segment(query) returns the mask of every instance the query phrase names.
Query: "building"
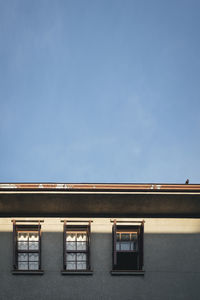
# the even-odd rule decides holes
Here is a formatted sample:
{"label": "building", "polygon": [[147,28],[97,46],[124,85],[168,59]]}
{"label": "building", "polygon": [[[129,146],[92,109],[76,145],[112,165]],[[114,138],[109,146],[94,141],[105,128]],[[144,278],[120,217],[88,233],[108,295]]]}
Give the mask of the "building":
{"label": "building", "polygon": [[59,300],[122,299],[126,300],[133,299],[167,299],[199,299],[200,265],[200,185],[184,184],[47,184],[9,184],[1,183],[0,189],[0,299],[22,300],[37,299]]}

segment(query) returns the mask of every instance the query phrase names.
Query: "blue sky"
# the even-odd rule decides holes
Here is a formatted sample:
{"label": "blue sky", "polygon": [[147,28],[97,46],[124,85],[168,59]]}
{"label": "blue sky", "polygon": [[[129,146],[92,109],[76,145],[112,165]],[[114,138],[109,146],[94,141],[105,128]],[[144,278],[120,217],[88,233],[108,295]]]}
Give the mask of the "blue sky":
{"label": "blue sky", "polygon": [[0,0],[0,182],[160,182],[183,183],[188,177],[191,183],[200,183],[200,21],[200,1],[190,0],[153,0],[149,1],[137,0],[78,0],[71,1],[63,0],[20,0],[10,1]]}

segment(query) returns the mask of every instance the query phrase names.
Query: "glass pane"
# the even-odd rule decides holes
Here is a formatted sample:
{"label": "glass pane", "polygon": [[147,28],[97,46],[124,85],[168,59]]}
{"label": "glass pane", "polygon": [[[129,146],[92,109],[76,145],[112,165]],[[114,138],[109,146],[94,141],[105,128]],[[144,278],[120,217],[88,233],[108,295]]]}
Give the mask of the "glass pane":
{"label": "glass pane", "polygon": [[18,242],[18,249],[21,250],[28,250],[28,241],[26,242]]}
{"label": "glass pane", "polygon": [[117,241],[121,240],[120,239],[120,234],[115,235],[117,236]]}
{"label": "glass pane", "polygon": [[67,242],[66,245],[66,249],[69,250],[76,250],[76,242]]}
{"label": "glass pane", "polygon": [[29,262],[29,269],[32,270],[38,270],[39,269],[39,265],[38,262]]}
{"label": "glass pane", "polygon": [[77,242],[77,250],[86,250],[86,242]]}
{"label": "glass pane", "polygon": [[26,253],[19,253],[18,256],[18,261],[28,261],[28,254]]}
{"label": "glass pane", "polygon": [[129,234],[125,233],[122,233],[121,236],[121,240],[124,241],[129,241],[130,239],[130,234],[128,233]]}
{"label": "glass pane", "polygon": [[77,234],[77,241],[81,241],[79,242],[83,241],[86,241],[86,234]]}
{"label": "glass pane", "polygon": [[120,243],[118,241],[116,244],[116,250],[119,251],[120,249]]}
{"label": "glass pane", "polygon": [[130,242],[130,250],[135,250],[134,247],[134,242]]}
{"label": "glass pane", "polygon": [[136,233],[132,233],[131,236],[131,240],[137,240],[137,234]]}
{"label": "glass pane", "polygon": [[66,237],[66,241],[70,241],[68,242],[72,241],[76,241],[76,234],[69,234],[67,233]]}
{"label": "glass pane", "polygon": [[39,240],[39,236],[38,233],[29,233],[29,241],[38,241]]}
{"label": "glass pane", "polygon": [[39,243],[37,242],[29,242],[29,250],[38,250],[39,248]]}
{"label": "glass pane", "polygon": [[21,270],[28,270],[28,262],[18,262],[18,269]]}
{"label": "glass pane", "polygon": [[67,261],[75,261],[76,259],[76,254],[72,253],[67,253]]}
{"label": "glass pane", "polygon": [[86,262],[77,262],[77,269],[79,270],[83,270],[84,269],[85,271],[86,267]]}
{"label": "glass pane", "polygon": [[30,255],[29,253],[29,261],[38,261],[39,259],[39,254],[35,253],[31,253]]}
{"label": "glass pane", "polygon": [[86,261],[86,254],[84,253],[77,253],[77,261]]}
{"label": "glass pane", "polygon": [[71,270],[75,270],[76,268],[76,263],[74,262],[67,262],[66,269]]}
{"label": "glass pane", "polygon": [[22,233],[18,232],[18,241],[28,241],[28,233]]}
{"label": "glass pane", "polygon": [[130,243],[128,242],[121,242],[121,249],[119,250],[125,251],[130,250]]}

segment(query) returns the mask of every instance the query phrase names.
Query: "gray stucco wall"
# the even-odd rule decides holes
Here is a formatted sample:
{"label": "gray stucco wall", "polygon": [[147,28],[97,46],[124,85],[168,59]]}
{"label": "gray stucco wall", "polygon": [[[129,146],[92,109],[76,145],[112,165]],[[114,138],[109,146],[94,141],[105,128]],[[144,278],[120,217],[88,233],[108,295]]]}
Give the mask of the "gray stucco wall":
{"label": "gray stucco wall", "polygon": [[91,230],[91,265],[94,272],[92,276],[83,276],[79,275],[69,276],[61,276],[63,253],[63,226],[59,218],[46,218],[42,224],[42,267],[44,270],[44,275],[12,275],[12,255],[13,251],[12,238],[12,226],[11,219],[5,218],[0,220],[0,299],[26,300],[33,299],[64,300],[117,299],[123,299],[127,300],[131,299],[151,299],[155,300],[159,299],[189,299],[198,300],[200,292],[200,219],[145,219],[144,254],[144,262],[145,276],[111,276],[110,271],[112,267],[112,239],[110,219],[93,219]]}

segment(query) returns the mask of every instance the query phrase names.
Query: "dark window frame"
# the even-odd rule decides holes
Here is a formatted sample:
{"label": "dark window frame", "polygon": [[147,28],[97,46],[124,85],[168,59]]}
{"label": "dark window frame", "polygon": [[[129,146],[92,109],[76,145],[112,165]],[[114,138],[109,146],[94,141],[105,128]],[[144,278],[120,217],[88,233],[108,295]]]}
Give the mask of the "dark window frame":
{"label": "dark window frame", "polygon": [[[139,222],[137,221],[132,221],[133,224],[129,224],[132,222],[127,222],[123,221],[128,224],[124,225],[118,224],[124,222],[122,221],[117,224],[116,218],[113,222],[112,233],[112,269],[111,274],[115,275],[118,274],[122,275],[125,274],[129,275],[129,274],[133,273],[133,275],[136,274],[144,274],[144,269],[143,271],[144,263],[144,220]],[[117,234],[121,234],[122,233],[126,233],[130,234],[137,233],[137,249],[131,249],[131,243],[130,246],[130,250],[118,250],[117,247]],[[121,269],[118,254],[120,253],[125,253],[129,254],[134,253],[137,258],[137,261],[136,266],[134,269],[130,268],[125,269]]]}
{"label": "dark window frame", "polygon": [[[41,268],[41,225],[39,221],[38,224],[17,224],[15,220],[13,220],[13,269],[12,273],[15,274],[43,274],[43,272]],[[28,233],[33,233],[33,232],[38,234],[38,241],[34,241],[38,243],[38,249],[18,249],[18,233],[20,233],[21,232]],[[18,262],[18,254],[20,254],[21,253],[28,253],[26,254],[37,253],[38,255],[38,269],[30,269],[29,266],[29,254],[28,257],[28,262],[27,260],[28,265],[28,269],[19,269]],[[29,239],[27,242],[29,248]]]}
{"label": "dark window frame", "polygon": [[[90,262],[90,247],[91,225],[91,221],[87,222],[89,224],[71,224],[71,223],[64,220],[63,229],[63,270],[60,272],[64,275],[72,274],[83,274],[88,275],[92,274],[92,272]],[[77,250],[71,250],[66,248],[66,242],[67,232],[76,234],[76,235],[80,233],[85,233],[86,235],[86,248],[85,250],[81,250],[75,249]],[[78,269],[76,264],[76,269],[68,269],[67,266],[67,254],[69,253],[82,253],[86,254],[86,269]]]}

